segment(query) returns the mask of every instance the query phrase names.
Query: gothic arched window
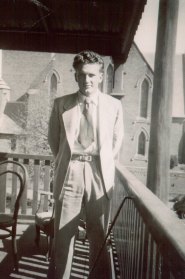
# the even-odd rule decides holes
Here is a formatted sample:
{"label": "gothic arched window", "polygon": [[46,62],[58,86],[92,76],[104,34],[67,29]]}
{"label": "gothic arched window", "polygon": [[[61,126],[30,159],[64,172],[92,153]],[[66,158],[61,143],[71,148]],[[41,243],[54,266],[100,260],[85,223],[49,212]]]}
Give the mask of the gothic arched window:
{"label": "gothic arched window", "polygon": [[143,156],[145,155],[146,147],[146,137],[144,133],[145,132],[141,132],[138,138],[138,155],[143,155]]}
{"label": "gothic arched window", "polygon": [[140,117],[147,118],[148,107],[148,103],[149,87],[149,83],[147,79],[144,79],[141,85],[141,91],[140,106]]}
{"label": "gothic arched window", "polygon": [[50,94],[52,98],[56,96],[57,92],[57,78],[55,74],[54,73],[51,75],[50,82]]}
{"label": "gothic arched window", "polygon": [[111,94],[113,89],[113,78],[114,72],[113,67],[110,63],[107,69],[106,78],[106,92],[107,94]]}

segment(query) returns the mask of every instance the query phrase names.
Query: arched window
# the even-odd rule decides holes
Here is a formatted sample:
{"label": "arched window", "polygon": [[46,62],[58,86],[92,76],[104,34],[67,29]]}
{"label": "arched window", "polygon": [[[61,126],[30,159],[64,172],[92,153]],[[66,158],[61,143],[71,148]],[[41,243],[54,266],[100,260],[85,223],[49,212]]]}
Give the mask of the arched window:
{"label": "arched window", "polygon": [[113,67],[110,63],[107,69],[106,78],[106,92],[107,94],[111,94],[113,89],[113,78],[114,72]]}
{"label": "arched window", "polygon": [[138,155],[142,155],[143,156],[145,155],[146,147],[146,137],[144,133],[145,132],[141,132],[138,138]]}
{"label": "arched window", "polygon": [[54,73],[51,75],[50,82],[50,94],[52,98],[56,96],[57,92],[57,78],[55,74]]}
{"label": "arched window", "polygon": [[141,85],[141,92],[140,107],[140,117],[147,118],[148,105],[148,101],[149,87],[149,83],[147,79],[144,79]]}

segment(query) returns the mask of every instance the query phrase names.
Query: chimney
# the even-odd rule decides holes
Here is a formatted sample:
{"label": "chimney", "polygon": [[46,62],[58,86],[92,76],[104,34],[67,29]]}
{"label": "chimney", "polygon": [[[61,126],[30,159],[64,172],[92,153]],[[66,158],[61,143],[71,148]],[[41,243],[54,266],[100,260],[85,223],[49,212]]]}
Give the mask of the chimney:
{"label": "chimney", "polygon": [[5,107],[8,101],[9,101],[10,95],[10,89],[7,85],[3,80],[4,79],[0,78],[0,119],[4,113]]}

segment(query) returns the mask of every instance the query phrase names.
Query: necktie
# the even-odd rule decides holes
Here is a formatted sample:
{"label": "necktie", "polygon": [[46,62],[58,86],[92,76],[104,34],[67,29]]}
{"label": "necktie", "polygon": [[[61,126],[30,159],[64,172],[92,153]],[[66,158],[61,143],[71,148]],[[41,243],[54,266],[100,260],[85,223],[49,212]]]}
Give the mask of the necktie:
{"label": "necktie", "polygon": [[78,140],[84,148],[86,148],[90,146],[94,140],[93,128],[92,115],[93,104],[91,103],[90,98],[87,97],[84,102],[84,107],[81,118],[80,123],[80,128]]}

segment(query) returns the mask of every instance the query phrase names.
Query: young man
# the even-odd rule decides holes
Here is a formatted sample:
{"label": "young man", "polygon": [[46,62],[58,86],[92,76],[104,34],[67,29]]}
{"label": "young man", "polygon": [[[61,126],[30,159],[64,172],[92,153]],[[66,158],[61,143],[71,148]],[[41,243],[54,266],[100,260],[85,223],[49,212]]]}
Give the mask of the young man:
{"label": "young man", "polygon": [[[79,87],[79,91],[73,94],[58,98],[55,100],[49,123],[49,143],[52,151],[55,157],[55,170],[54,187],[55,209],[55,234],[53,255],[48,274],[48,278],[53,278],[54,275],[52,266],[55,265],[55,278],[60,279],[64,278],[69,279],[73,252],[74,237],[77,231],[80,213],[83,204],[85,213],[87,232],[90,248],[90,254],[89,263],[91,269],[106,235],[109,220],[110,206],[110,201],[114,185],[115,159],[121,145],[123,136],[123,120],[121,103],[117,100],[106,94],[102,94],[99,90],[99,86],[103,79],[103,73],[104,63],[102,57],[91,51],[85,51],[75,56],[73,66],[75,70],[75,78]],[[106,248],[105,248],[90,277],[94,279],[106,278],[111,278],[109,258]]]}

